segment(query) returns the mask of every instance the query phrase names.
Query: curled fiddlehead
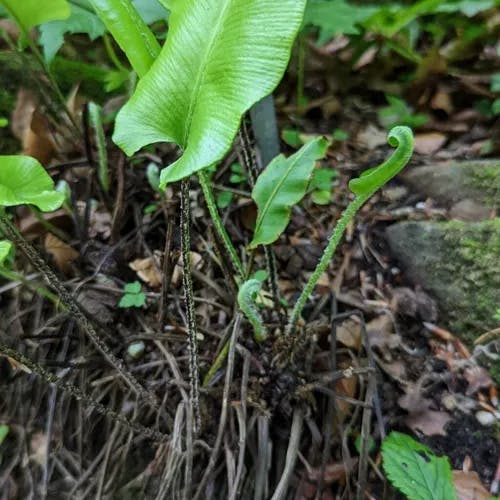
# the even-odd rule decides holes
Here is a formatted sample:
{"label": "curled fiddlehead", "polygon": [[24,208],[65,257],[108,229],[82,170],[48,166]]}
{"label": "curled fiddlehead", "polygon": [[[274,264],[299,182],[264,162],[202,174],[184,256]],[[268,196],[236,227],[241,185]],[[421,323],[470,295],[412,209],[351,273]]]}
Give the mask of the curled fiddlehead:
{"label": "curled fiddlehead", "polygon": [[358,178],[352,179],[349,183],[349,188],[356,196],[352,202],[348,205],[331,234],[327,245],[319,262],[294,307],[287,328],[287,333],[291,333],[297,322],[307,301],[312,293],[317,281],[326,269],[349,223],[354,217],[357,212],[370,197],[381,187],[389,181],[406,166],[412,155],[414,139],[411,129],[405,126],[396,126],[388,133],[388,143],[396,149],[389,159],[380,165],[365,171]]}
{"label": "curled fiddlehead", "polygon": [[266,333],[262,318],[255,303],[255,299],[262,286],[262,282],[256,279],[250,279],[243,283],[240,288],[238,294],[238,303],[240,308],[254,328],[254,337],[257,342],[261,342],[265,340],[266,336]]}

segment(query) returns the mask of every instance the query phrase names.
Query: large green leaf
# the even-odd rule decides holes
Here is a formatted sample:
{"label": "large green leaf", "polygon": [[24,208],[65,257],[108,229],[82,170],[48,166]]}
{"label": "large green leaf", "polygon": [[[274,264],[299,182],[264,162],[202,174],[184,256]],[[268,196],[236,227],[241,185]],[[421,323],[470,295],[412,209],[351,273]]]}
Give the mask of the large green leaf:
{"label": "large green leaf", "polygon": [[2,266],[9,255],[11,251],[13,246],[11,242],[6,240],[0,240],[0,267]]}
{"label": "large green leaf", "polygon": [[50,211],[55,210],[61,206],[64,201],[64,195],[54,190],[54,183],[52,179],[37,160],[31,157],[25,156],[0,156],[0,207],[13,206],[24,204],[31,204],[36,206],[43,211]]}
{"label": "large green leaf", "polygon": [[392,432],[384,441],[382,445],[383,463],[384,470],[393,485],[406,495],[411,500],[456,500],[456,495],[452,480],[451,468],[447,458],[434,456],[427,447],[419,443],[407,435],[396,432]]}
{"label": "large green leaf", "polygon": [[70,16],[70,7],[67,0],[0,0],[0,5],[3,5],[19,25],[26,31],[33,27],[52,20],[65,19]]}
{"label": "large green leaf", "polygon": [[111,33],[118,44],[126,54],[134,70],[141,77],[145,75],[160,52],[160,47],[156,39],[135,7],[130,0],[89,0],[100,19]]}
{"label": "large green leaf", "polygon": [[184,151],[179,160],[163,171],[161,177],[162,185],[184,178],[221,160],[230,147],[237,132],[242,115],[256,102],[271,92],[279,82],[287,66],[293,41],[300,26],[306,0],[187,0],[175,2],[169,20],[169,35],[160,55],[147,74],[139,83],[135,93],[117,116],[114,140],[129,156],[145,145],[157,142],[176,142]]}
{"label": "large green leaf", "polygon": [[252,192],[252,196],[258,207],[258,213],[254,235],[250,247],[253,248],[260,244],[269,244],[275,241],[288,225],[292,206],[297,203],[305,196],[310,179],[312,175],[316,160],[324,156],[328,147],[328,141],[324,138],[318,138],[306,144],[297,152],[287,159],[284,155],[277,156],[260,175]]}

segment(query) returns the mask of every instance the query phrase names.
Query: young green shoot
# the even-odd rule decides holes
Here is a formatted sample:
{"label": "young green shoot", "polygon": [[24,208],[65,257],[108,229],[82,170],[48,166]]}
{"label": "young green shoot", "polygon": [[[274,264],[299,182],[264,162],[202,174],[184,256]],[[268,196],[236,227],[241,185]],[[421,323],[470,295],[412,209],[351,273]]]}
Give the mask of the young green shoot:
{"label": "young green shoot", "polygon": [[396,149],[392,156],[381,165],[363,172],[360,177],[354,179],[349,182],[349,188],[355,194],[355,198],[348,206],[341,216],[330,237],[328,243],[318,264],[302,292],[293,309],[286,331],[289,335],[296,325],[306,304],[314,289],[320,277],[326,269],[332,258],[337,247],[340,242],[347,227],[358,211],[373,194],[402,170],[410,160],[413,150],[413,132],[406,126],[397,126],[388,133],[388,143]]}

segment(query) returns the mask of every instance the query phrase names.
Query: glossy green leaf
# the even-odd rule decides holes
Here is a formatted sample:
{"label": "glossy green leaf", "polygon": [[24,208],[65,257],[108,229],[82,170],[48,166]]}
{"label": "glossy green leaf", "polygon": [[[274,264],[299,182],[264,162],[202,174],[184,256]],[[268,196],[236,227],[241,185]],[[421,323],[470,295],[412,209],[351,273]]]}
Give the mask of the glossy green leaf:
{"label": "glossy green leaf", "polygon": [[69,4],[67,0],[33,0],[0,0],[0,5],[4,6],[9,13],[23,30],[27,31],[32,28],[46,22],[54,20],[67,19],[71,12]]}
{"label": "glossy green leaf", "polygon": [[100,19],[113,36],[118,44],[127,56],[134,70],[141,77],[145,75],[160,52],[160,47],[156,39],[130,0],[89,0]]}
{"label": "glossy green leaf", "polygon": [[449,462],[446,457],[438,457],[432,454],[430,450],[407,435],[396,432],[392,432],[384,441],[382,445],[383,463],[384,470],[393,485],[406,495],[409,500],[456,500],[456,493],[452,481],[452,474]]}
{"label": "glossy green leaf", "polygon": [[14,206],[24,204],[31,204],[36,206],[43,211],[53,211],[60,207],[64,201],[64,194],[57,192],[54,187],[54,182],[42,166],[36,159],[26,156],[0,156],[0,206]]}
{"label": "glossy green leaf", "polygon": [[162,185],[184,178],[221,160],[231,146],[243,114],[255,103],[271,92],[279,82],[287,66],[293,41],[300,26],[306,0],[284,0],[273,2],[266,0],[187,0],[175,2],[169,20],[169,34],[160,56],[146,76],[140,81],[135,93],[117,116],[114,141],[130,156],[143,146],[157,142],[175,142],[184,150],[180,159],[162,172]]}
{"label": "glossy green leaf", "polygon": [[396,126],[388,133],[388,143],[392,146],[397,148],[390,158],[379,166],[369,169],[362,173],[360,177],[351,180],[348,185],[350,190],[357,195],[367,198],[401,171],[409,161],[413,152],[413,147],[414,141],[413,134],[410,128],[403,126]]}
{"label": "glossy green leaf", "polygon": [[11,251],[13,246],[11,242],[6,240],[0,240],[0,266],[2,266],[9,255]]}
{"label": "glossy green leaf", "polygon": [[305,195],[316,161],[325,155],[328,147],[328,141],[324,138],[318,138],[306,144],[293,155],[287,158],[283,155],[276,157],[259,176],[252,193],[252,197],[258,206],[258,213],[254,235],[249,247],[254,248],[260,244],[269,244],[275,241],[285,229],[290,219],[291,207],[299,202]]}

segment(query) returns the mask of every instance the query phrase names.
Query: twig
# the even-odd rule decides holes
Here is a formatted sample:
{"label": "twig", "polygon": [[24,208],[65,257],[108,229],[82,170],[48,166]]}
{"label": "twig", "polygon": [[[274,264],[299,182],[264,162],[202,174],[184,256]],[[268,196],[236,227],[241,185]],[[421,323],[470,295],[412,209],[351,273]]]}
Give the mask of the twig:
{"label": "twig", "polygon": [[303,418],[303,410],[297,407],[294,411],[288,447],[286,454],[286,460],[284,469],[282,475],[271,500],[282,500],[285,498],[294,469],[299,450],[300,440],[302,432]]}
{"label": "twig", "polygon": [[235,320],[229,348],[225,382],[223,393],[221,413],[216,440],[205,471],[195,494],[192,500],[199,500],[202,496],[206,484],[215,467],[222,443],[228,414],[229,404],[230,390],[233,374],[237,339],[240,331],[240,326],[242,317],[239,313]]}

